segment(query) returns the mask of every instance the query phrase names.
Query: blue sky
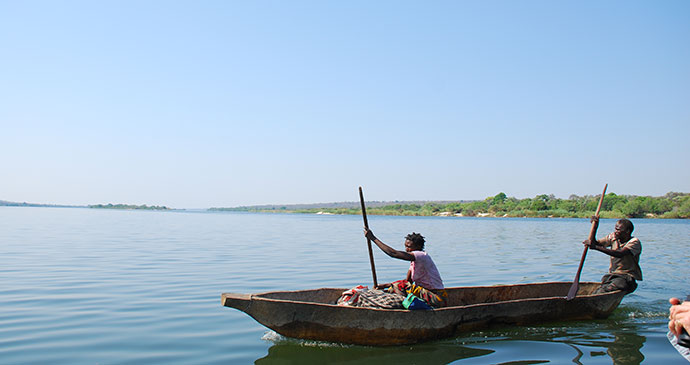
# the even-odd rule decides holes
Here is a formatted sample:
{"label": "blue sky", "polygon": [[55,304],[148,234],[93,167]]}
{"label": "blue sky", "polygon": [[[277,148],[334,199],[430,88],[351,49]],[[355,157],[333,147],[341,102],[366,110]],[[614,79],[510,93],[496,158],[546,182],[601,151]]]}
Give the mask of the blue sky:
{"label": "blue sky", "polygon": [[246,205],[355,201],[360,184],[369,200],[433,200],[482,199],[502,191],[519,199],[547,193],[566,198],[571,194],[598,194],[606,182],[616,194],[662,195],[670,191],[690,192],[690,1],[436,1],[188,1],[0,1],[0,157],[0,200],[66,204],[126,203],[192,208]]}

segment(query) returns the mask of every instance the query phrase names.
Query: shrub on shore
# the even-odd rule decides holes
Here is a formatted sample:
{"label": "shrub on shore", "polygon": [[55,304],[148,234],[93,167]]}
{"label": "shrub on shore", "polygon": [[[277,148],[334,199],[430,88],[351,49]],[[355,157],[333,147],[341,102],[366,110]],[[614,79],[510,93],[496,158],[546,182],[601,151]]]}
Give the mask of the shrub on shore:
{"label": "shrub on shore", "polygon": [[[503,217],[586,218],[593,215],[598,203],[599,196],[582,196],[572,195],[567,199],[556,198],[552,195],[541,194],[533,198],[519,199],[507,196],[502,192],[494,196],[481,201],[441,203],[411,204],[393,204],[384,206],[368,208],[366,213],[374,215],[409,216],[458,216],[473,217],[480,216]],[[611,193],[605,194],[600,215],[603,218],[690,218],[690,194],[672,192],[660,197],[621,195]],[[361,214],[357,207],[356,208],[308,209],[294,211],[302,213],[313,213],[320,211],[335,214]]]}

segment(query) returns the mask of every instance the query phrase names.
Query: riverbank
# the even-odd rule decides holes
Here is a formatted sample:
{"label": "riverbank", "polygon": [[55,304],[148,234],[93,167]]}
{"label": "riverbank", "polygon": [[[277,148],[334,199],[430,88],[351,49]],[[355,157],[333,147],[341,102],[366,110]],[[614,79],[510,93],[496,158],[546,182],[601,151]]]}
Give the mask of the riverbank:
{"label": "riverbank", "polygon": [[[587,218],[593,216],[599,201],[599,196],[582,196],[572,195],[566,200],[543,194],[533,198],[519,199],[500,193],[495,196],[478,201],[398,203],[387,203],[377,202],[373,204],[367,203],[367,213],[371,215],[406,216],[476,217],[541,218]],[[690,194],[670,192],[660,197],[619,195],[611,193],[605,195],[600,214],[601,218],[644,218],[685,219],[690,218]],[[347,215],[357,215],[362,213],[358,203],[353,202],[348,205],[341,203],[337,206],[313,206],[306,207],[292,206],[256,206],[229,208],[213,208],[209,210],[220,211],[272,212]]]}
{"label": "riverbank", "polygon": [[[367,215],[394,216],[429,216],[455,218],[479,217],[482,218],[588,218],[594,215],[594,211],[574,213],[570,212],[548,211],[524,211],[505,213],[485,213],[481,212],[471,215],[446,211],[428,213],[420,212],[409,212],[381,211],[367,208]],[[357,210],[349,211],[307,210],[283,210],[279,211],[273,210],[246,210],[247,212],[266,213],[314,214],[321,215],[360,215],[361,211]],[[605,219],[634,218],[661,219],[687,219],[687,217],[672,217],[668,215],[657,215],[649,213],[642,217],[627,217],[617,212],[606,211],[608,212],[600,212],[600,217]]]}

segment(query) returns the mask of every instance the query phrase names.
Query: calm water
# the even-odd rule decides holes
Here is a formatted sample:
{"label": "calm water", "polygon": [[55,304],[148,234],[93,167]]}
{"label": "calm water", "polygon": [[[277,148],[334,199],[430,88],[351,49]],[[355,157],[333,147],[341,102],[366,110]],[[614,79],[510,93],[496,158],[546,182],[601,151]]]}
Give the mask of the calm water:
{"label": "calm water", "polygon": [[[125,211],[77,209],[0,207],[0,364],[190,364],[233,363],[286,364],[323,363],[432,364],[544,363],[622,364],[651,363],[682,364],[687,363],[666,340],[667,297],[690,294],[688,282],[690,222],[677,220],[635,220],[635,235],[642,240],[644,281],[607,320],[544,324],[527,328],[505,327],[417,346],[378,348],[301,341],[281,337],[240,312],[220,305],[221,292],[252,292],[330,287],[349,287],[372,282],[367,250],[359,216]],[[517,219],[386,217],[371,216],[369,225],[382,240],[402,250],[402,236],[414,230],[427,236],[427,250],[434,258],[447,286],[502,284],[573,280],[590,224],[585,219]],[[408,265],[376,251],[375,257],[379,282],[403,278]],[[581,281],[598,281],[608,266],[608,256],[590,250]],[[602,220],[599,237],[613,229],[614,220]]]}

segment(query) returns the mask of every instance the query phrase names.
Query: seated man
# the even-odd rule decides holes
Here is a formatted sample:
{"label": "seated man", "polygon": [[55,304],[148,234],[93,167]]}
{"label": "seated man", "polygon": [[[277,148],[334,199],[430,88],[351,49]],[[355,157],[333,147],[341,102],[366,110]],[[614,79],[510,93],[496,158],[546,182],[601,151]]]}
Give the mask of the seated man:
{"label": "seated man", "polygon": [[[602,277],[602,285],[594,293],[611,292],[609,291],[621,290],[631,293],[637,288],[636,280],[642,280],[642,273],[639,263],[642,248],[640,240],[632,236],[634,227],[631,221],[627,219],[621,219],[616,223],[614,232],[600,240],[596,240],[595,237],[591,237],[582,243],[593,249],[604,253],[611,256],[609,273]],[[599,221],[599,217],[592,217],[592,221],[598,226]]]}

